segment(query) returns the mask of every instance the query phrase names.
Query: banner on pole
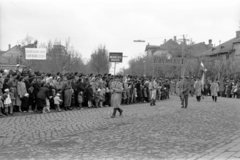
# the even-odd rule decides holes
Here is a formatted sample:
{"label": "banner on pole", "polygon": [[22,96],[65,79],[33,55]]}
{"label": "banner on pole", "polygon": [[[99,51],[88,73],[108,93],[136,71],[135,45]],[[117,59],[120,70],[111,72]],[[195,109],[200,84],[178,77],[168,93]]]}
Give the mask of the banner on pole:
{"label": "banner on pole", "polygon": [[109,62],[122,62],[123,57],[123,53],[119,52],[110,52],[109,55]]}
{"label": "banner on pole", "polygon": [[169,59],[162,57],[154,57],[154,63],[157,64],[168,65],[183,66],[185,63],[185,59],[177,57],[173,57],[170,59]]}
{"label": "banner on pole", "polygon": [[46,60],[46,49],[44,48],[25,48],[25,59],[28,60]]}

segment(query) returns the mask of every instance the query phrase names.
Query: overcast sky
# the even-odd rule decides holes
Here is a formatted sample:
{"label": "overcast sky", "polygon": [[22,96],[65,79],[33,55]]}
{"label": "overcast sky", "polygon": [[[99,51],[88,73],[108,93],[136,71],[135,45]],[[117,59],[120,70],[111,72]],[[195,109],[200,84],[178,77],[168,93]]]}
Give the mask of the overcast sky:
{"label": "overcast sky", "polygon": [[[223,42],[235,37],[236,31],[239,30],[240,22],[240,0],[158,0],[0,0],[0,50],[8,50],[8,44],[15,45],[28,34],[36,39],[40,42],[45,42],[57,39],[63,41],[70,36],[72,44],[82,55],[85,59],[89,59],[92,52],[95,49],[101,44],[105,45],[109,52],[123,52],[124,56],[128,56],[128,58],[124,58],[124,62],[116,68],[126,67],[129,59],[143,53],[147,43],[154,45],[159,45],[163,43],[164,39],[169,39],[175,37],[180,38],[184,34],[195,42],[204,42],[208,43],[209,38],[213,40],[213,44],[218,45],[220,40]],[[133,43],[134,39],[142,39],[146,41],[145,43]]]}

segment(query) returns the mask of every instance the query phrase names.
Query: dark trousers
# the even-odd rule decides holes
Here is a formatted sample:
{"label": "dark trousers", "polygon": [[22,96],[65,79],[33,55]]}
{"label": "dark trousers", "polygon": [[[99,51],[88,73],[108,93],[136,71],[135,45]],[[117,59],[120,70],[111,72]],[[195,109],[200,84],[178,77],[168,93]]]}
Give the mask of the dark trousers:
{"label": "dark trousers", "polygon": [[213,101],[217,102],[217,96],[212,96]]}
{"label": "dark trousers", "polygon": [[185,109],[188,105],[188,95],[184,95],[180,97],[181,101],[182,108],[183,107],[185,107]]}
{"label": "dark trousers", "polygon": [[201,100],[201,96],[196,96],[197,101],[200,102]]}

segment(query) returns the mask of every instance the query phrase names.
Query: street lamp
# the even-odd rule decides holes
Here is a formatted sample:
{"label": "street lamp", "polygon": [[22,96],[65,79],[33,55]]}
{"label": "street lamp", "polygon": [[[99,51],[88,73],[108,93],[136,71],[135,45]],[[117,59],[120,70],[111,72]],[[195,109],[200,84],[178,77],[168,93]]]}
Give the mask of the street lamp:
{"label": "street lamp", "polygon": [[145,42],[145,40],[133,40],[133,42]]}
{"label": "street lamp", "polygon": [[[144,77],[146,77],[146,55],[145,57],[145,61],[143,61],[144,65]],[[145,40],[133,40],[133,42],[141,42],[142,43],[143,42],[144,44]],[[142,59],[142,56],[141,57]]]}

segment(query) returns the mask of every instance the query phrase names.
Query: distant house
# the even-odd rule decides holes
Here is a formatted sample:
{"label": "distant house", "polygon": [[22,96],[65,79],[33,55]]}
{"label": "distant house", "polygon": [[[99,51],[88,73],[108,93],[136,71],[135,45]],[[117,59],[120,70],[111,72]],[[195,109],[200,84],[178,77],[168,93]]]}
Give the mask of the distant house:
{"label": "distant house", "polygon": [[[152,45],[148,44],[145,49],[148,55],[152,55],[159,50],[165,51],[173,55],[173,56],[180,57],[182,56],[182,50],[182,44],[179,44],[176,39],[176,37],[174,37],[174,40],[171,39],[167,41],[165,39],[164,43],[158,46],[156,45]],[[212,48],[212,40],[209,40],[209,44],[206,44],[203,42],[191,45],[187,45],[185,49],[185,53],[184,57],[187,54],[191,54],[191,57],[198,57],[201,53],[206,51]]]}
{"label": "distant house", "polygon": [[0,65],[10,65],[23,64],[25,61],[25,48],[36,48],[36,44],[29,44],[25,46],[23,46],[23,47],[19,45],[15,45],[14,47],[11,47],[11,45],[9,45],[9,49],[6,51],[1,51],[0,54]]}
{"label": "distant house", "polygon": [[210,49],[200,54],[199,57],[208,57],[215,58],[217,57],[223,59],[221,60],[225,60],[231,56],[240,56],[240,31],[237,31],[236,33],[236,37],[229,40],[215,47],[213,47]]}

